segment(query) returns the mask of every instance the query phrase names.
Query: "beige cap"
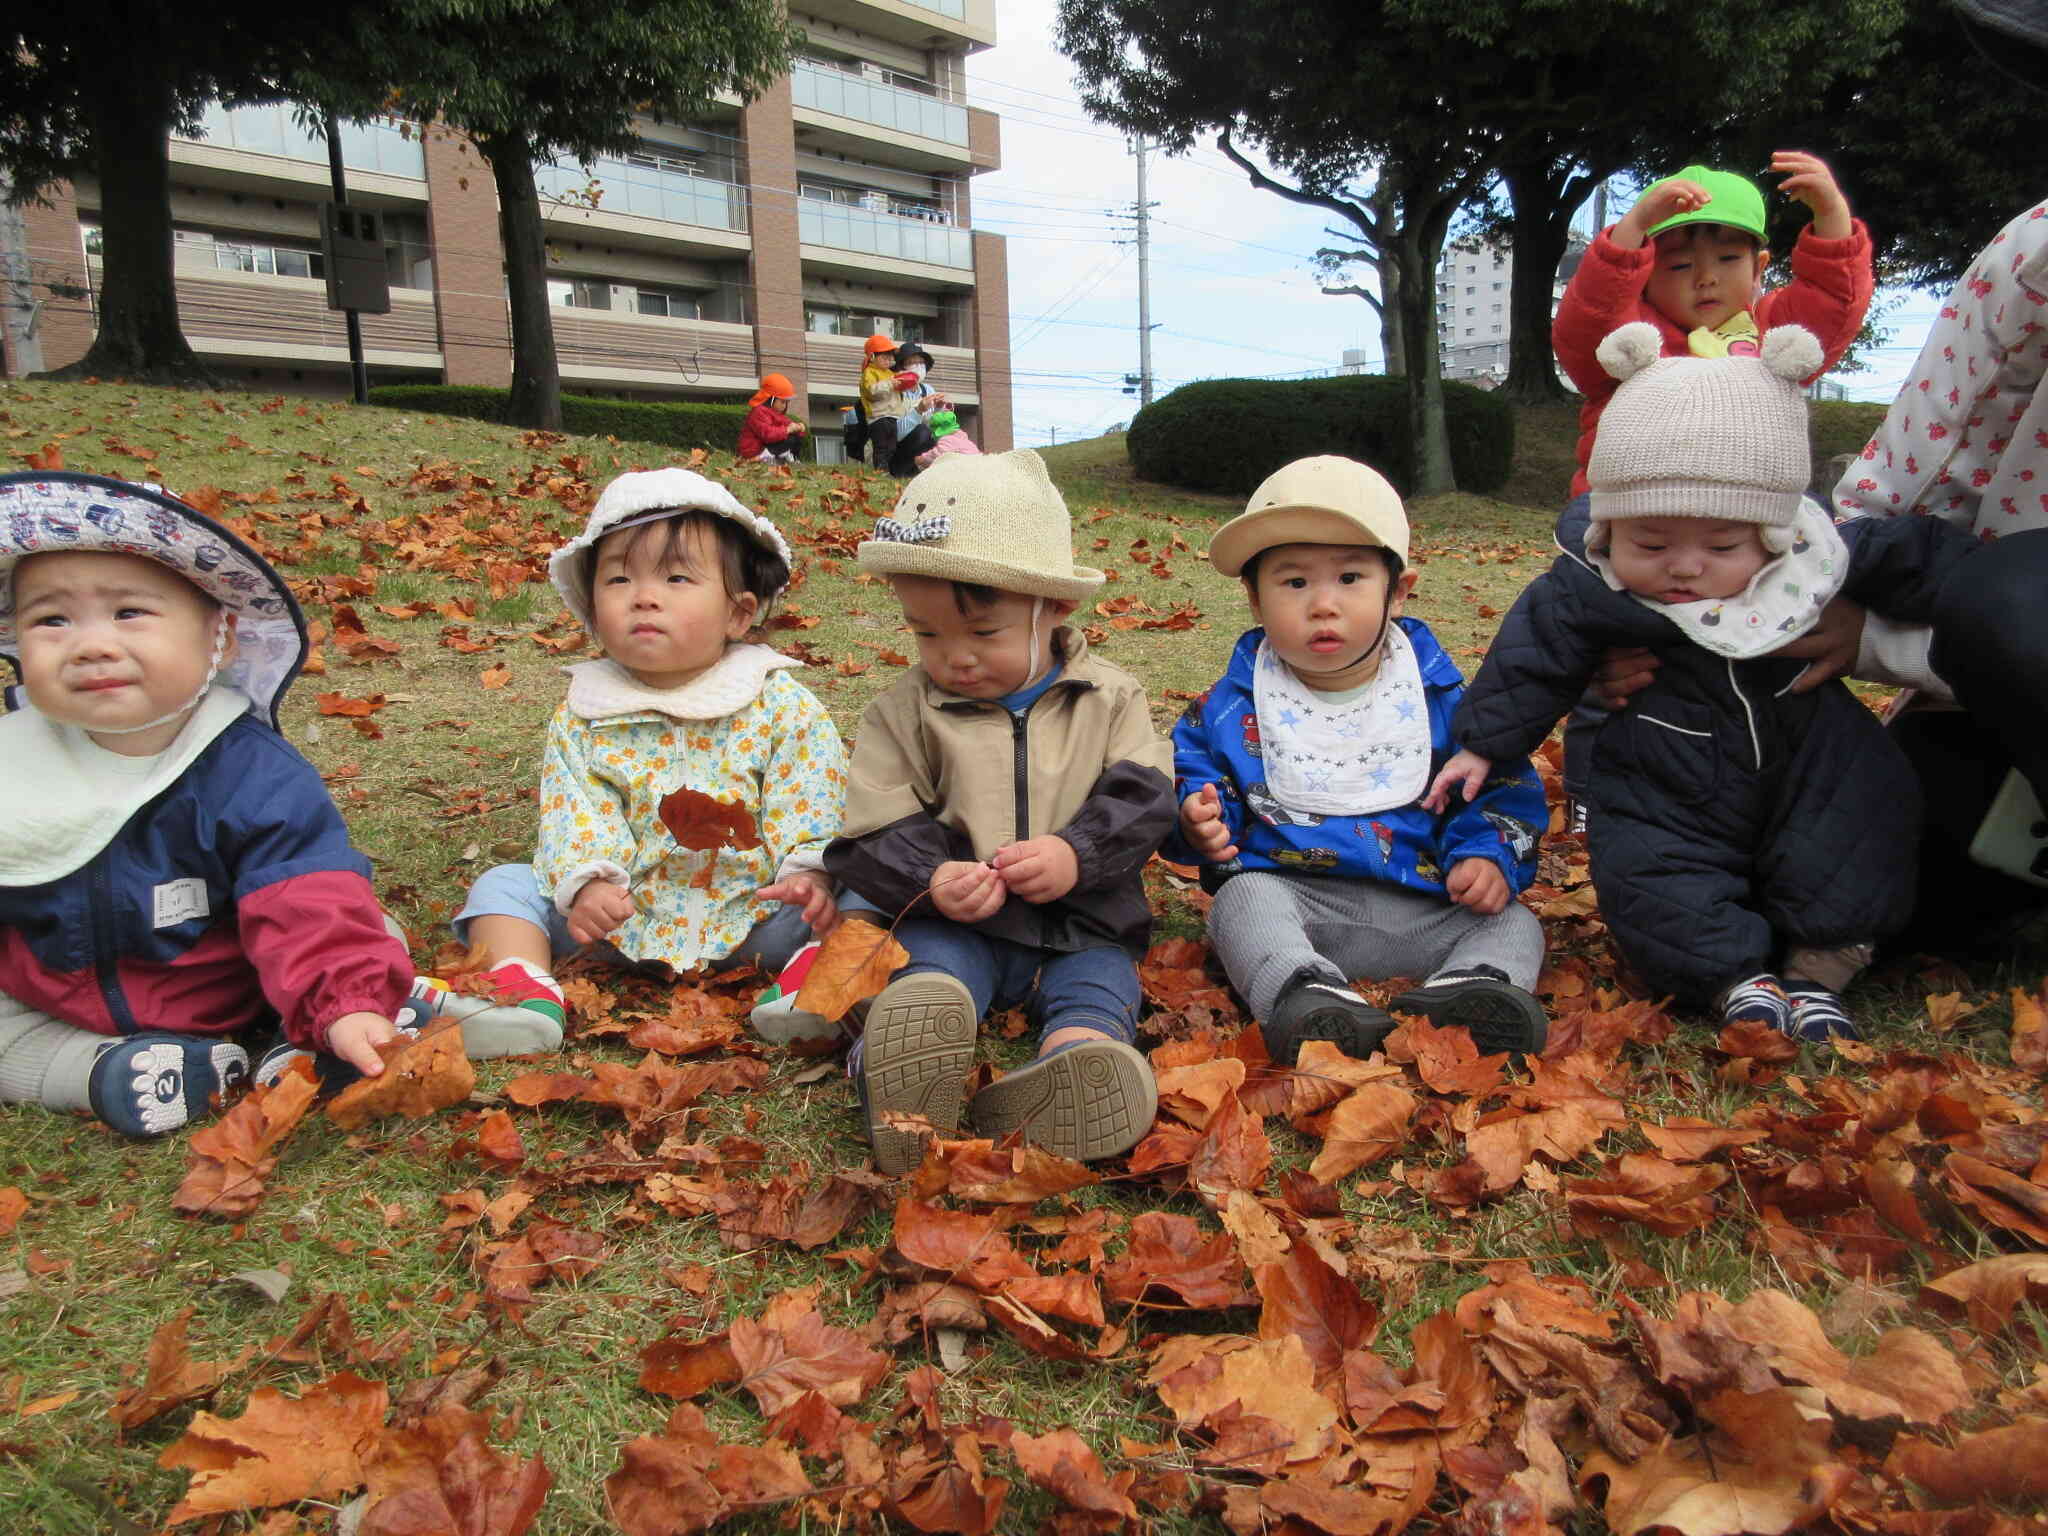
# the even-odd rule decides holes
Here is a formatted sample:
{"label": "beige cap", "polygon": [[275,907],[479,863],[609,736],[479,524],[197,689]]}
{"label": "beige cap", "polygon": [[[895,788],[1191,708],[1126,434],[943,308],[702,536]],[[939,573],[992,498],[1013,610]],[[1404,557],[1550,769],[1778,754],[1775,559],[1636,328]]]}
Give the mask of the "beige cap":
{"label": "beige cap", "polygon": [[1105,580],[1102,572],[1073,562],[1069,510],[1038,456],[1027,449],[998,454],[944,456],[905,484],[892,515],[877,518],[872,537],[857,546],[858,568],[874,574],[925,576],[1047,598],[1082,600]]}
{"label": "beige cap", "polygon": [[1246,511],[1217,530],[1209,544],[1211,566],[1224,576],[1237,576],[1254,555],[1279,545],[1301,543],[1383,547],[1407,564],[1410,531],[1400,496],[1380,474],[1362,463],[1337,455],[1321,455],[1293,461],[1273,473],[1251,494]]}

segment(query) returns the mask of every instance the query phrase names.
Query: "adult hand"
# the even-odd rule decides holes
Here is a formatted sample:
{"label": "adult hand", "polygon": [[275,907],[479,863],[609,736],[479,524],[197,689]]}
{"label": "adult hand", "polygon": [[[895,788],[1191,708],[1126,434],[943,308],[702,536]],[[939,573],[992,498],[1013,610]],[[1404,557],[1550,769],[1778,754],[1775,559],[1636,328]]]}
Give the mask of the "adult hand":
{"label": "adult hand", "polygon": [[755,896],[757,900],[771,900],[800,908],[803,919],[815,936],[822,937],[835,925],[837,918],[836,905],[829,880],[821,874],[805,871],[792,874],[757,890]]}
{"label": "adult hand", "polygon": [[1426,794],[1419,803],[1424,809],[1441,814],[1449,805],[1449,792],[1454,786],[1462,788],[1462,800],[1468,804],[1479,793],[1491,771],[1491,761],[1467,749],[1461,749],[1449,759],[1433,780]]}
{"label": "adult hand", "polygon": [[630,890],[606,880],[594,878],[584,886],[572,903],[567,919],[570,936],[579,944],[592,944],[602,941],[632,915],[634,908]]}
{"label": "adult hand", "polygon": [[1826,163],[1806,152],[1781,150],[1773,154],[1770,170],[1786,175],[1779,187],[1780,192],[1806,205],[1813,214],[1812,228],[1817,238],[1844,239],[1852,234],[1852,218],[1849,204]]}
{"label": "adult hand", "polygon": [[1711,194],[1698,182],[1673,177],[1657,184],[1647,190],[1608,233],[1613,244],[1623,249],[1636,249],[1642,246],[1650,228],[1673,216],[1703,207],[1712,201]]}
{"label": "adult hand", "polygon": [[942,916],[961,923],[978,922],[994,915],[1007,900],[1007,890],[996,870],[988,864],[974,861],[947,861],[935,869],[929,883],[933,904]]}
{"label": "adult hand", "polygon": [[398,1032],[390,1019],[371,1012],[355,1012],[342,1016],[330,1025],[327,1038],[328,1053],[353,1066],[365,1077],[376,1077],[384,1072],[384,1064],[375,1047],[398,1038]]}
{"label": "adult hand", "polygon": [[1232,841],[1217,790],[1213,784],[1205,784],[1200,790],[1184,798],[1180,810],[1180,826],[1183,838],[1207,862],[1224,863],[1236,857],[1239,849]]}
{"label": "adult hand", "polygon": [[1057,900],[1070,892],[1078,881],[1078,860],[1072,845],[1058,835],[1045,835],[1009,845],[998,850],[992,860],[1005,888],[1012,893],[1036,905]]}
{"label": "adult hand", "polygon": [[1809,664],[1787,690],[1794,694],[1806,693],[1849,671],[1859,654],[1867,610],[1852,600],[1838,596],[1826,605],[1812,630],[1770,653],[1777,657],[1806,660]]}
{"label": "adult hand", "polygon": [[1451,869],[1445,883],[1446,893],[1453,902],[1481,915],[1494,915],[1505,909],[1511,894],[1506,878],[1493,860],[1477,856],[1460,859]]}
{"label": "adult hand", "polygon": [[1610,710],[1624,709],[1633,695],[1649,685],[1661,664],[1660,658],[1646,647],[1612,648],[1604,653],[1583,696],[1586,704]]}

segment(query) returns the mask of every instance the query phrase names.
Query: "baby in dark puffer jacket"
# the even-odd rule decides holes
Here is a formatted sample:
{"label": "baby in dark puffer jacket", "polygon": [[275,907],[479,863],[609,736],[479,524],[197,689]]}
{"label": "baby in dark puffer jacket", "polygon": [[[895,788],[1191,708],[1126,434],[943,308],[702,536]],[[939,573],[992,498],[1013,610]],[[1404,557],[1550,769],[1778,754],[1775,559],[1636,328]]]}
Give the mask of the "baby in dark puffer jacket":
{"label": "baby in dark puffer jacket", "polygon": [[1798,326],[1767,332],[1760,356],[1659,358],[1654,328],[1629,324],[1601,343],[1600,362],[1620,381],[1589,462],[1590,521],[1568,515],[1558,534],[1563,555],[1516,600],[1452,727],[1467,748],[1440,770],[1425,805],[1475,791],[1492,760],[1530,752],[1583,691],[1605,650],[1647,646],[1659,662],[1654,681],[1598,729],[1591,755],[1596,814],[1587,839],[1604,915],[1629,964],[1659,993],[1812,1040],[1856,1034],[1838,995],[1910,913],[1920,800],[1913,774],[1874,716],[1838,682],[1797,689],[1805,664],[1769,654],[1808,630],[1837,592],[1899,612],[1930,611],[1943,576],[1974,547],[1914,518],[1853,530],[1853,548],[1804,490],[1811,471],[1801,379],[1820,367],[1820,344]]}

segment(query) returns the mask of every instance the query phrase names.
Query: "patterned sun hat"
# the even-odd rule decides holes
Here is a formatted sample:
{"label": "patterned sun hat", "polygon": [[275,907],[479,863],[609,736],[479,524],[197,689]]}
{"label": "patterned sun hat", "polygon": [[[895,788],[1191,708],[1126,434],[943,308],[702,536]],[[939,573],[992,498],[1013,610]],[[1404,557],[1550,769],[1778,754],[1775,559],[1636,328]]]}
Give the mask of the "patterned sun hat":
{"label": "patterned sun hat", "polygon": [[277,704],[305,661],[308,645],[304,616],[282,576],[241,537],[158,486],[81,473],[60,471],[0,475],[0,653],[18,666],[19,646],[12,578],[19,561],[34,554],[77,552],[122,553],[156,561],[182,576],[236,617],[236,654],[218,675],[250,699],[250,711],[277,729]]}

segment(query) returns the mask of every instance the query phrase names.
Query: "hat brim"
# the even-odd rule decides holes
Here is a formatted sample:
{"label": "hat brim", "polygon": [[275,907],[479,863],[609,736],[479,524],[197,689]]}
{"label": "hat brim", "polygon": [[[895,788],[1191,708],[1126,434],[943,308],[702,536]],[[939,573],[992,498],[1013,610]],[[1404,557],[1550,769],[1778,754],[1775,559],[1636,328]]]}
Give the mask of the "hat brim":
{"label": "hat brim", "polygon": [[1296,543],[1385,548],[1406,562],[1406,550],[1388,544],[1351,516],[1320,506],[1283,505],[1261,508],[1233,519],[1213,536],[1208,549],[1211,567],[1224,576],[1239,577],[1246,562],[1266,549]]}
{"label": "hat brim", "polygon": [[881,575],[911,575],[992,587],[1002,591],[1058,599],[1082,600],[1104,583],[1103,571],[1075,565],[1069,578],[982,557],[969,556],[932,545],[922,545],[890,540],[866,540],[856,548],[856,562],[859,569]]}

